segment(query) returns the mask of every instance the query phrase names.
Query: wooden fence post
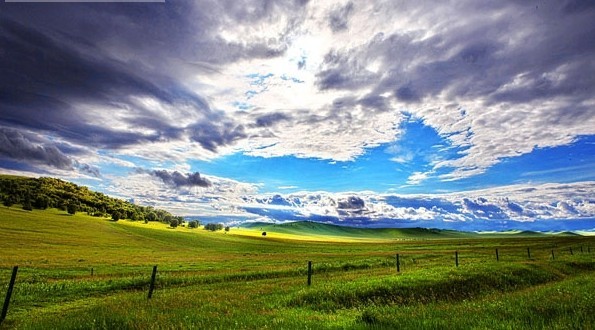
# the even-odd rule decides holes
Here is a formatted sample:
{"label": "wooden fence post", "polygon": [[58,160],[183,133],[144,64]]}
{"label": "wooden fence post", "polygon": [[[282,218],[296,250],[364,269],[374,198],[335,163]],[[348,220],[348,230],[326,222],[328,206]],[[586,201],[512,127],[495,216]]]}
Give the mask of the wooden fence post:
{"label": "wooden fence post", "polygon": [[397,272],[400,272],[400,261],[399,254],[396,254],[396,266]]}
{"label": "wooden fence post", "polygon": [[94,269],[92,268],[91,268],[91,275],[92,277],[94,273]]}
{"label": "wooden fence post", "polygon": [[457,268],[459,266],[459,262],[458,251],[455,251],[455,264]]}
{"label": "wooden fence post", "polygon": [[496,260],[499,261],[499,252],[497,248],[495,250]]}
{"label": "wooden fence post", "polygon": [[0,325],[5,320],[7,313],[13,289],[17,274],[18,268],[18,266],[14,266],[6,295],[0,318]]}
{"label": "wooden fence post", "polygon": [[583,247],[581,244],[580,249],[581,253],[583,253]]}
{"label": "wooden fence post", "polygon": [[528,259],[531,259],[530,248],[527,248],[527,253]]}
{"label": "wooden fence post", "polygon": [[553,248],[551,251],[552,260],[555,260],[555,256]]}
{"label": "wooden fence post", "polygon": [[308,272],[307,285],[310,286],[311,284],[312,268],[312,262],[310,261],[308,261]]}
{"label": "wooden fence post", "polygon": [[571,246],[569,249],[571,255],[573,255],[573,251]]}
{"label": "wooden fence post", "polygon": [[151,279],[148,296],[148,299],[151,299],[154,290],[155,284],[156,275],[157,271],[157,266],[156,264],[153,268]]}

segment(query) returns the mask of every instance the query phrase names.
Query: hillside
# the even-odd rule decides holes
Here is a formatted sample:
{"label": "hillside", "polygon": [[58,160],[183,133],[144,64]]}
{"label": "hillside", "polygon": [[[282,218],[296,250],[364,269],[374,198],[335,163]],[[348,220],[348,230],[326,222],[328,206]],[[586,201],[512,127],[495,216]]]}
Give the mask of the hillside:
{"label": "hillside", "polygon": [[182,220],[163,210],[141,206],[97,192],[92,191],[85,187],[58,179],[45,177],[35,178],[6,175],[0,175],[0,200],[5,207],[16,206],[28,211],[35,209],[44,210],[50,208],[55,208],[72,214],[83,212],[96,217],[110,217],[115,220],[124,219],[169,222],[173,219]]}
{"label": "hillside", "polygon": [[582,236],[573,232],[556,232],[546,233],[531,231],[482,232],[472,232],[426,228],[361,228],[320,223],[309,221],[299,221],[280,224],[276,224],[261,222],[245,223],[240,226],[243,228],[254,229],[267,232],[277,233],[315,238],[332,237],[355,239],[375,239],[379,240],[402,239],[431,239],[454,238],[497,238],[508,237],[512,238],[517,237],[542,237],[550,235],[563,236]]}
{"label": "hillside", "polygon": [[329,224],[307,221],[293,222],[280,224],[260,223],[246,223],[241,227],[286,234],[310,236],[327,236],[349,238],[374,239],[417,239],[440,238],[464,238],[477,237],[476,233],[447,230],[419,228],[361,228]]}

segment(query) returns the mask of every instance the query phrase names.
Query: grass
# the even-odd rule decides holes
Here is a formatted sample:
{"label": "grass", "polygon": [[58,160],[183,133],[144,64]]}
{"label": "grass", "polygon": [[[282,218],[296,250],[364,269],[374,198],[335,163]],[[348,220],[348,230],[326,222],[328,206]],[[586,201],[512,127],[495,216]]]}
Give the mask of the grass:
{"label": "grass", "polygon": [[[311,223],[266,227],[267,237],[261,237],[261,228],[232,228],[228,234],[180,227],[172,229],[161,223],[117,222],[81,215],[67,216],[63,210],[28,211],[2,207],[0,211],[0,249],[5,252],[0,255],[0,299],[5,292],[12,266],[20,266],[8,317],[0,328],[39,329],[135,329],[376,328],[428,329],[519,328],[589,329],[595,326],[595,301],[592,294],[595,290],[595,237],[565,235],[470,235],[453,232],[414,230],[359,230],[321,226]],[[146,298],[152,267],[155,263],[159,267],[156,290],[151,301]],[[306,286],[306,263],[312,259],[314,267],[313,286]],[[400,254],[401,273],[395,271],[395,252]],[[454,267],[454,250],[459,252],[460,266]],[[497,247],[501,260],[496,262],[494,254]],[[527,256],[527,248],[531,248],[531,260]],[[556,260],[550,259],[554,249]],[[589,246],[593,254],[586,253]]]}

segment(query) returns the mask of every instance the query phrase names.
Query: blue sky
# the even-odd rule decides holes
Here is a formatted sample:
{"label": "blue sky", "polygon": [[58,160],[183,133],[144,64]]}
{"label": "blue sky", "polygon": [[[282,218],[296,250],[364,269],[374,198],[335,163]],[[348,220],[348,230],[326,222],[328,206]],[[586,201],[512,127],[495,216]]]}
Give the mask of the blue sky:
{"label": "blue sky", "polygon": [[595,214],[595,45],[591,40],[595,24],[595,6],[587,1],[526,2],[465,0],[436,2],[252,1],[168,1],[164,3],[0,3],[0,172],[32,176],[55,176],[142,204],[159,206],[182,215],[284,222],[294,218],[373,226],[415,224],[441,227],[502,229],[502,221],[511,221],[516,229],[539,221],[541,229],[556,221],[580,220],[589,230]]}

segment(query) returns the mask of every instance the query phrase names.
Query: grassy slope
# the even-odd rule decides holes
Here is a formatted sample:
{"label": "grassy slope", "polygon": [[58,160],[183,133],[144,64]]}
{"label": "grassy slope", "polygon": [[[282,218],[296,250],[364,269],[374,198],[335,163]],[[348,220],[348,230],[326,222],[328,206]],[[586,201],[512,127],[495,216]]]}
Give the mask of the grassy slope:
{"label": "grassy slope", "polygon": [[[241,227],[257,230],[276,233],[282,233],[297,236],[295,237],[304,236],[314,238],[320,237],[325,238],[337,238],[361,240],[385,240],[390,239],[394,240],[413,239],[435,239],[458,238],[473,238],[532,237],[537,237],[546,235],[540,232],[526,231],[500,232],[479,233],[450,230],[419,228],[361,228],[320,223],[308,221],[300,221],[281,224],[259,223],[247,223]],[[567,232],[565,233],[559,233],[560,236],[577,236],[577,234]]]}
{"label": "grassy slope", "polygon": [[[289,228],[288,233],[273,233],[261,238],[259,229],[233,229],[228,233],[183,228],[169,229],[162,223],[115,222],[80,215],[70,216],[56,210],[26,212],[21,209],[0,207],[0,250],[9,252],[0,254],[0,292],[5,292],[12,264],[21,266],[6,327],[42,329],[53,328],[232,328],[290,328],[367,327],[371,325],[392,328],[472,327],[489,328],[492,323],[515,329],[530,324],[553,326],[566,324],[595,325],[592,311],[595,307],[591,292],[595,291],[593,254],[579,253],[579,246],[595,246],[593,238],[540,236],[531,238],[455,238],[427,240],[384,240],[358,243],[348,239],[329,242],[288,239],[294,237],[309,238],[303,234],[307,228]],[[159,264],[157,290],[152,302],[145,299],[152,264]],[[305,260],[314,261],[314,286],[305,288]],[[394,252],[401,252],[401,274],[395,277]],[[460,268],[453,267],[452,253],[455,249],[461,253]],[[329,228],[324,234],[335,238],[342,228]],[[500,248],[500,264],[493,260],[493,247]],[[533,260],[526,261],[525,247],[531,247]],[[549,260],[551,248],[556,250],[556,261]],[[576,253],[571,256],[567,251],[571,245]],[[544,302],[550,295],[555,303]],[[310,226],[311,235],[318,233]]]}

